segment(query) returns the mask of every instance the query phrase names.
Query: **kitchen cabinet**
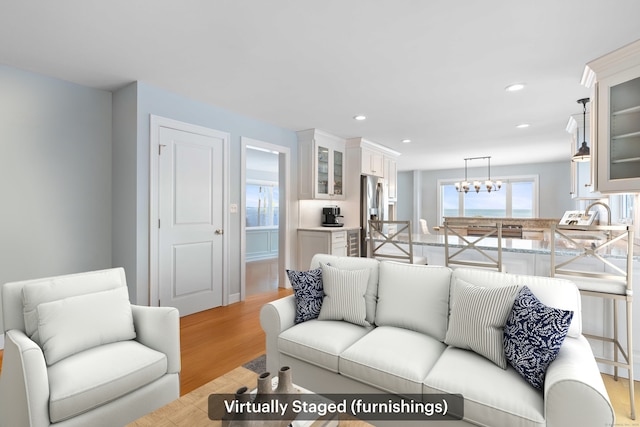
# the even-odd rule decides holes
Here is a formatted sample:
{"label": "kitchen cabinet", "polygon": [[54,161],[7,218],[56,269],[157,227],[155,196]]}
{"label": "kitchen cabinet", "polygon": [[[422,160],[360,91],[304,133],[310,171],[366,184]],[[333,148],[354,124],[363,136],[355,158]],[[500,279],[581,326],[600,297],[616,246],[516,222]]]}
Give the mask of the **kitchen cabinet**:
{"label": "kitchen cabinet", "polygon": [[347,150],[350,156],[358,157],[359,161],[352,163],[352,165],[359,164],[360,168],[359,175],[367,175],[385,178],[385,171],[388,166],[385,159],[391,159],[395,160],[400,154],[400,153],[379,144],[372,142],[360,137],[352,138],[346,140]]}
{"label": "kitchen cabinet", "polygon": [[595,135],[596,189],[603,193],[628,192],[640,192],[640,40],[588,63],[584,74],[583,83],[592,87],[592,115],[596,115],[592,121],[592,134]]}
{"label": "kitchen cabinet", "polygon": [[[602,194],[595,190],[594,183],[594,164],[590,161],[577,162],[571,161],[571,187],[570,194],[573,199],[598,199],[603,197]],[[571,151],[572,155],[578,151],[583,141],[586,141],[588,146],[592,147],[592,141],[589,130],[589,124],[590,114],[586,113],[586,125],[585,122],[585,115],[579,114],[570,116],[566,130],[571,134]]]}
{"label": "kitchen cabinet", "polygon": [[387,187],[387,196],[389,202],[397,202],[397,164],[396,159],[386,156],[384,158],[385,163],[384,172],[384,176],[385,184]]}
{"label": "kitchen cabinet", "polygon": [[320,199],[341,200],[345,199],[344,178],[346,159],[345,140],[317,129],[312,129],[298,132],[299,170],[299,199]]}
{"label": "kitchen cabinet", "polygon": [[384,156],[382,153],[366,148],[362,148],[361,153],[361,174],[382,177],[384,176]]}
{"label": "kitchen cabinet", "polygon": [[341,256],[359,256],[359,229],[343,229],[321,228],[298,229],[298,270],[308,270],[312,259],[315,254],[320,253]]}

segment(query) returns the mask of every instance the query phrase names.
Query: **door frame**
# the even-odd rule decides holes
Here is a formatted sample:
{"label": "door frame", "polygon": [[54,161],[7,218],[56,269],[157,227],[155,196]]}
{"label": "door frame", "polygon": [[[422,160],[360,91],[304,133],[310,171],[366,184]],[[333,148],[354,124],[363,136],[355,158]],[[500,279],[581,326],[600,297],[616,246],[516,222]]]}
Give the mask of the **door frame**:
{"label": "door frame", "polygon": [[290,207],[290,175],[291,151],[289,147],[270,143],[242,136],[241,141],[241,171],[240,222],[241,227],[240,234],[240,300],[244,300],[246,296],[246,164],[247,146],[255,147],[270,150],[278,153],[279,163],[279,189],[280,195],[278,237],[278,287],[286,287],[285,274],[286,266],[290,257],[290,247],[289,243],[290,233],[289,227]]}
{"label": "door frame", "polygon": [[228,305],[229,301],[229,218],[228,213],[229,209],[229,184],[230,134],[226,132],[150,114],[150,148],[149,152],[150,164],[149,187],[150,185],[149,217],[149,306],[160,306],[159,273],[159,192],[159,151],[161,147],[159,143],[160,131],[162,127],[218,138],[223,134],[223,156],[222,211],[223,221],[222,250],[223,254],[222,265],[222,306]]}

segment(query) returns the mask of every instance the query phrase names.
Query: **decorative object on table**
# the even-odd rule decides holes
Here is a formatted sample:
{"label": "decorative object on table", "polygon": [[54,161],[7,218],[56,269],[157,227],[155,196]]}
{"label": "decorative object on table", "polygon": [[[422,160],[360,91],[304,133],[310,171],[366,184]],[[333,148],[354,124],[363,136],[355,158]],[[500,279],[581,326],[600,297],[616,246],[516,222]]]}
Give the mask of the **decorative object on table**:
{"label": "decorative object on table", "polygon": [[[251,391],[245,386],[238,389],[235,394],[235,398],[239,403],[254,402],[267,402],[272,398],[268,395],[278,394],[283,396],[278,396],[279,400],[287,400],[287,395],[301,392],[294,387],[292,380],[292,370],[289,366],[284,366],[279,369],[277,377],[267,371],[260,374],[257,379],[257,386],[255,390]],[[254,427],[252,426],[283,427],[290,426],[295,417],[288,412],[280,419],[270,419],[274,416],[249,412],[238,412],[240,413],[226,414],[222,419],[222,423],[223,427]]]}
{"label": "decorative object on table", "polygon": [[595,219],[598,215],[597,211],[590,212],[586,212],[579,210],[571,210],[565,212],[559,223],[561,225],[578,225],[582,226],[587,225],[592,225]]}
{"label": "decorative object on table", "polygon": [[295,392],[292,381],[292,374],[290,366],[284,366],[279,369],[278,375],[278,382],[276,390],[276,393],[281,394],[289,394]]}
{"label": "decorative object on table", "polygon": [[465,179],[461,182],[457,182],[454,184],[457,191],[467,193],[471,187],[471,183],[469,183],[467,176],[467,165],[469,160],[487,159],[488,163],[488,178],[484,182],[484,186],[480,181],[476,180],[473,183],[473,188],[476,193],[483,192],[499,191],[502,185],[502,181],[498,180],[494,182],[491,180],[490,163],[491,156],[484,156],[482,157],[473,157],[464,159],[465,163]]}

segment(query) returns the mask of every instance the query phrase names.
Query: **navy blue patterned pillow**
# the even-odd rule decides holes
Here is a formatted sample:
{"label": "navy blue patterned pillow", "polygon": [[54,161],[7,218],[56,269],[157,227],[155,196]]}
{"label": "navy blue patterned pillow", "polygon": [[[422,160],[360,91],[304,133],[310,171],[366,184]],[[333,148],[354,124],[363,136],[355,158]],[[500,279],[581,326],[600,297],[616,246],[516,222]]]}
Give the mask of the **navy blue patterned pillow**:
{"label": "navy blue patterned pillow", "polygon": [[286,270],[288,276],[294,290],[296,305],[296,310],[295,323],[300,323],[309,320],[317,318],[320,312],[324,295],[322,277],[322,270],[320,268],[304,272],[300,271]]}
{"label": "navy blue patterned pillow", "polygon": [[517,295],[510,315],[504,328],[503,342],[506,359],[524,379],[536,388],[542,389],[547,368],[556,357],[567,334],[574,312],[546,306],[538,300],[528,287],[524,286]]}

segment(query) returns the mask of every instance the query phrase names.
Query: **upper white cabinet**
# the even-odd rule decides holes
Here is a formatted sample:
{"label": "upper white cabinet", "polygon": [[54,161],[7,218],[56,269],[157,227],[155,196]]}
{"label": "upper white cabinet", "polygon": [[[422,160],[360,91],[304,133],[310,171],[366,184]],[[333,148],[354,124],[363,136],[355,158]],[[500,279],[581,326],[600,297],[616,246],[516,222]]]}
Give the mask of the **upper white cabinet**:
{"label": "upper white cabinet", "polygon": [[341,200],[345,198],[344,183],[343,177],[345,170],[345,140],[317,129],[312,129],[297,132],[298,140],[299,164],[299,199],[330,199]]}
{"label": "upper white cabinet", "polygon": [[388,194],[387,195],[389,201],[397,201],[397,164],[396,159],[391,157],[385,156],[384,159],[385,164],[384,173],[385,183],[387,187]]}
{"label": "upper white cabinet", "polygon": [[[389,148],[367,140],[361,137],[346,139],[347,148],[350,154],[359,158],[360,171],[359,175],[369,175],[384,178],[387,182],[391,180],[395,184],[396,167],[395,162],[400,153]],[[389,163],[388,160],[393,160],[393,164]]]}
{"label": "upper white cabinet", "polygon": [[384,176],[384,155],[380,152],[372,149],[366,148],[361,148],[361,174],[382,177]]}
{"label": "upper white cabinet", "polygon": [[592,117],[592,135],[596,136],[592,149],[592,156],[595,151],[596,171],[596,189],[603,193],[628,192],[640,192],[640,40],[586,64],[583,83],[592,88]]}

